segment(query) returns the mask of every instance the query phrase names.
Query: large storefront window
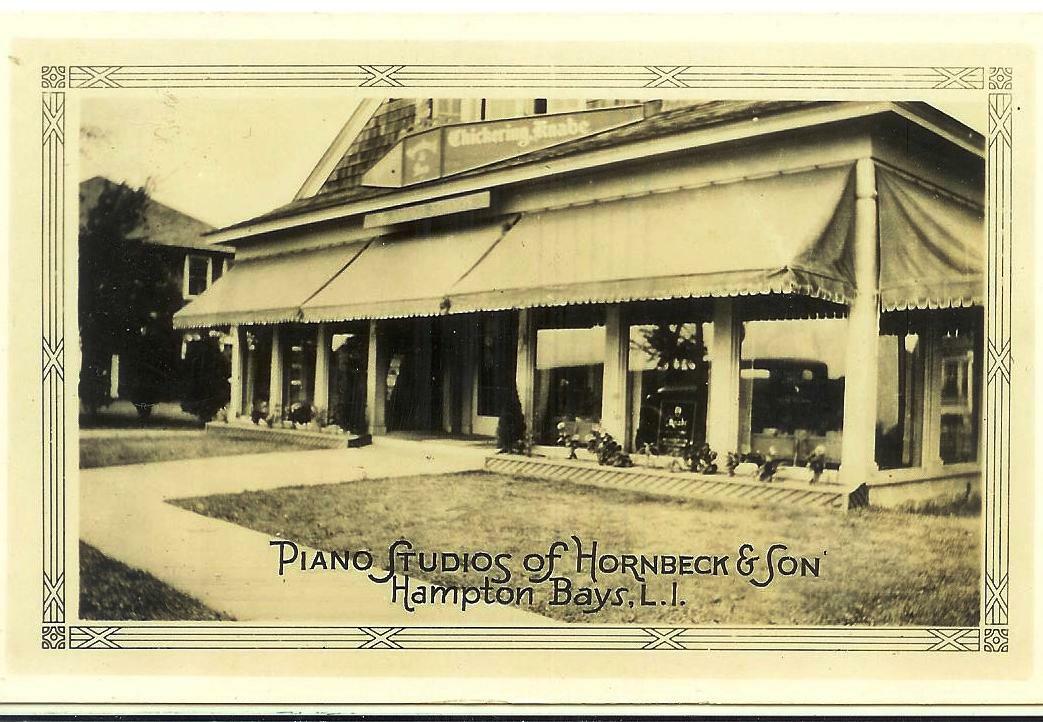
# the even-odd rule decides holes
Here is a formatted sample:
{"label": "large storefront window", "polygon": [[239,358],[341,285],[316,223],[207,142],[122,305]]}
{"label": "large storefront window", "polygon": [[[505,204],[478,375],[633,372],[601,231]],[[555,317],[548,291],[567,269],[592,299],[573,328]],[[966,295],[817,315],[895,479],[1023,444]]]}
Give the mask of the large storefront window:
{"label": "large storefront window", "polygon": [[846,323],[843,319],[749,321],[744,324],[740,372],[740,420],[741,446],[763,454],[772,453],[776,457],[801,465],[817,447],[822,446],[829,463],[836,465],[840,462],[843,421]]}
{"label": "large storefront window", "polygon": [[925,341],[921,333],[904,330],[894,333],[882,334],[878,341],[878,361],[876,462],[880,469],[906,468],[920,466],[922,462],[924,393],[925,374],[924,357]]}
{"label": "large storefront window", "polygon": [[981,387],[980,334],[968,328],[964,327],[943,334],[939,341],[940,369],[940,456],[943,463],[973,462],[978,458]]}
{"label": "large storefront window", "polygon": [[631,424],[633,431],[633,448],[639,450],[647,446],[662,454],[678,454],[686,443],[702,444],[706,437],[706,416],[710,367],[708,353],[712,338],[712,323],[671,323],[630,326],[629,377]]}
{"label": "large storefront window", "polygon": [[499,416],[508,400],[509,396],[514,393],[514,379],[516,364],[516,346],[517,324],[516,318],[511,313],[500,313],[482,316],[479,326],[479,364],[477,384],[477,415],[482,416]]}
{"label": "large storefront window", "polygon": [[538,443],[553,444],[558,436],[557,423],[564,422],[568,431],[584,437],[600,422],[605,346],[605,329],[603,325],[580,328],[542,328],[537,331],[536,372],[535,386],[536,394],[534,434]]}

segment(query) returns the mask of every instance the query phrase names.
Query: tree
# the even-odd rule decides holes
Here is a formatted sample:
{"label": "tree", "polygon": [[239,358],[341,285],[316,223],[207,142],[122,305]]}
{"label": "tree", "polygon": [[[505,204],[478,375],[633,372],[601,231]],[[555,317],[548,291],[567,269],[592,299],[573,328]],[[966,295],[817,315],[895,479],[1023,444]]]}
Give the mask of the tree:
{"label": "tree", "polygon": [[113,354],[123,351],[130,332],[126,301],[129,295],[130,275],[126,262],[131,247],[130,234],[142,225],[147,197],[143,189],[133,190],[125,185],[106,185],[80,227],[79,240],[79,278],[78,288],[80,337],[82,344],[80,396],[92,415],[111,401],[108,391],[109,360]]}
{"label": "tree", "polygon": [[172,316],[182,303],[180,289],[171,275],[164,249],[142,242],[149,196],[143,188],[134,189],[124,184],[107,183],[81,224],[79,238],[79,324],[82,347],[81,398],[91,415],[109,402],[109,365],[113,353],[127,359],[129,384],[126,392],[143,416],[176,380],[179,345],[172,327]]}

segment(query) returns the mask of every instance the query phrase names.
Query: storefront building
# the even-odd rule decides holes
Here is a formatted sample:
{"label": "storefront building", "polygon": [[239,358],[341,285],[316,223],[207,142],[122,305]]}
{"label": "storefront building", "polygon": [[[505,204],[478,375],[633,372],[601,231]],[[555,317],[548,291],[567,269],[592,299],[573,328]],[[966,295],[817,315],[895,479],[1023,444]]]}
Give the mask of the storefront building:
{"label": "storefront building", "polygon": [[236,249],[237,265],[174,319],[183,329],[231,326],[236,339],[229,417],[286,416],[293,408],[313,407],[321,421],[357,431],[493,435],[503,406],[516,391],[535,443],[553,443],[562,429],[582,436],[598,426],[633,449],[671,453],[687,442],[706,442],[719,452],[757,450],[801,464],[820,446],[841,484],[868,483],[878,498],[914,498],[974,488],[980,483],[984,277],[984,144],[980,135],[927,105],[912,103],[795,102],[601,103],[563,112],[545,101],[511,106],[526,117],[497,118],[483,101],[472,122],[455,122],[472,101],[365,102],[292,203],[259,218],[221,230],[211,238]]}

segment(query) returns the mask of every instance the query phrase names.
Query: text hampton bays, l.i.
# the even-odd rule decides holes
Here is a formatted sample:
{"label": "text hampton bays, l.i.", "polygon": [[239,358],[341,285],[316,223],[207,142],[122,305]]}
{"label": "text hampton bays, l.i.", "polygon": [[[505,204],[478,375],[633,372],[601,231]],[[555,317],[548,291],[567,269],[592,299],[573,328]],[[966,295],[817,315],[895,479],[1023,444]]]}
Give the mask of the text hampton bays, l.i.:
{"label": "text hampton bays, l.i.", "polygon": [[[277,553],[277,574],[323,571],[344,571],[365,574],[371,582],[389,586],[392,604],[399,604],[409,613],[427,604],[451,605],[463,610],[478,604],[534,606],[539,590],[550,606],[574,605],[586,613],[596,613],[608,607],[648,607],[685,606],[687,602],[679,593],[679,580],[688,577],[740,577],[761,590],[784,578],[819,578],[826,550],[815,556],[790,555],[787,544],[771,543],[761,554],[751,543],[742,543],[733,554],[639,554],[606,552],[596,539],[585,541],[575,535],[551,542],[545,550],[517,555],[508,552],[419,550],[406,538],[391,543],[380,560],[368,549],[323,551],[307,549],[290,540],[272,540],[268,543]],[[650,592],[649,583],[659,577],[670,583],[657,593]]]}

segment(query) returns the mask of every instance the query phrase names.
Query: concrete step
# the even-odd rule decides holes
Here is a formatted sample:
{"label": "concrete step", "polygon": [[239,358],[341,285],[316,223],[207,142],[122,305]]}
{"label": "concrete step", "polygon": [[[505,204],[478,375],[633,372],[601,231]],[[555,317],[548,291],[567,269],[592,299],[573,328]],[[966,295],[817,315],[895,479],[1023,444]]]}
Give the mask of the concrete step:
{"label": "concrete step", "polygon": [[730,477],[725,474],[702,475],[689,472],[676,472],[644,467],[619,468],[602,466],[584,461],[563,461],[538,457],[499,454],[486,457],[486,469],[492,472],[588,485],[683,498],[698,498],[770,505],[783,504],[830,511],[845,511],[851,507],[864,505],[864,486],[853,489],[831,484],[812,485],[794,482],[763,482],[747,477]]}

